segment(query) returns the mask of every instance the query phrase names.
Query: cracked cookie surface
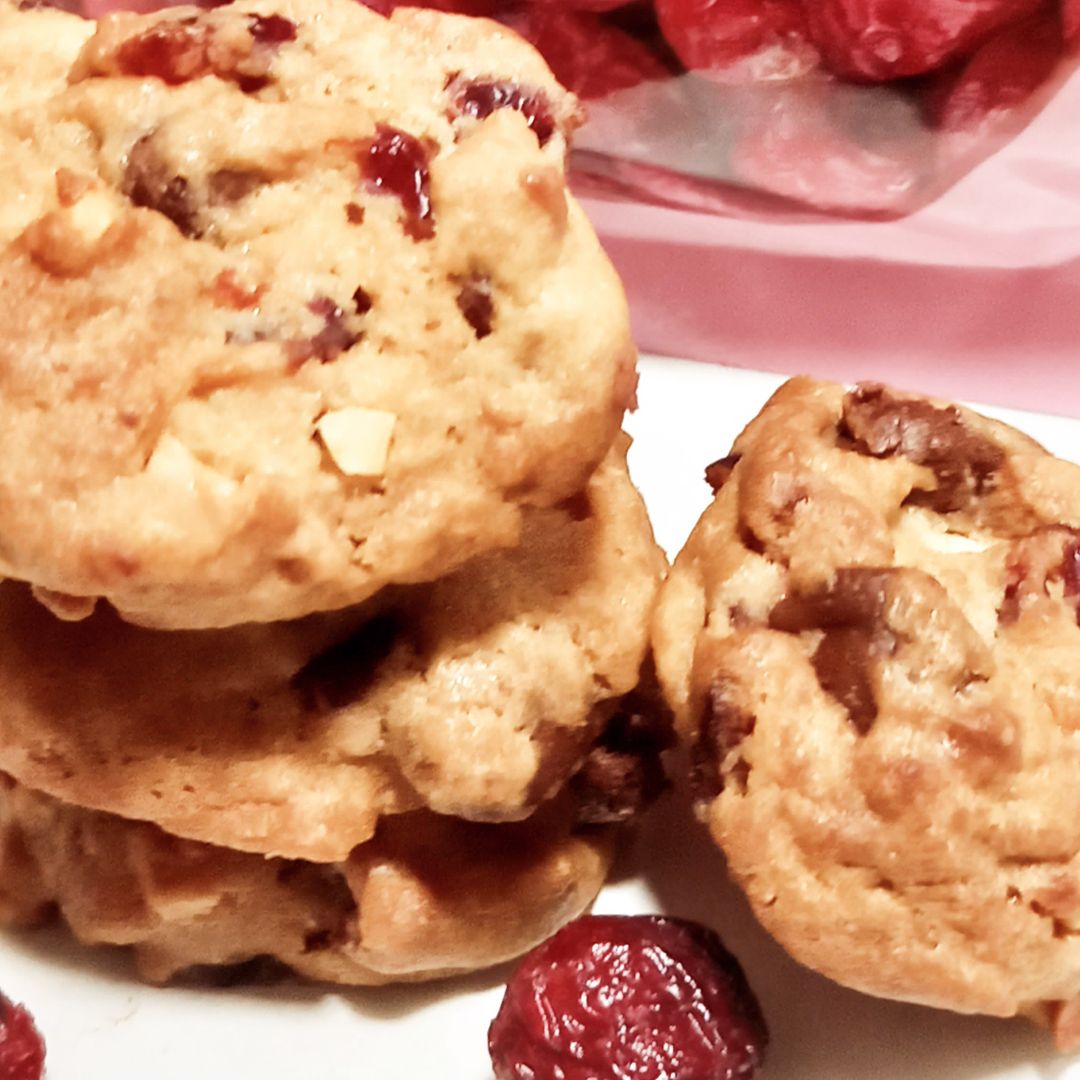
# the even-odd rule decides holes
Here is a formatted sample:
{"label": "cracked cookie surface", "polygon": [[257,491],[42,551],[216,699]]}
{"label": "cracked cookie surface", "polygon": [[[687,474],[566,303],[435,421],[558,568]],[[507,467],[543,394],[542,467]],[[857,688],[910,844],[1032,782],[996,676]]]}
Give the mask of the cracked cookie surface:
{"label": "cracked cookie surface", "polygon": [[698,806],[762,923],[798,960],[838,981],[870,993],[966,1012],[1037,1015],[1052,1022],[1062,1045],[1076,1044],[1080,969],[1080,572],[1080,467],[1054,458],[1025,435],[965,409],[868,384],[852,389],[796,378],[782,387],[737,440],[732,453],[706,471],[716,494],[675,563],[658,605],[653,637],[660,679],[690,753]]}
{"label": "cracked cookie surface", "polygon": [[176,7],[150,16],[115,15],[93,27],[59,12],[18,12],[0,2],[0,75],[20,36],[48,37],[53,21],[66,28],[56,61],[30,65],[35,89],[0,101],[0,144],[12,165],[0,179],[0,459],[0,573],[33,583],[39,599],[67,618],[85,617],[103,596],[129,621],[164,628],[204,628],[292,618],[361,602],[386,584],[433,580],[477,554],[517,543],[523,507],[553,505],[581,488],[612,442],[633,395],[635,358],[622,288],[565,183],[566,139],[579,120],[577,106],[530,47],[496,25],[417,9],[382,17],[349,0],[244,0],[212,11]]}
{"label": "cracked cookie surface", "polygon": [[131,626],[104,609],[82,622],[63,622],[34,602],[24,584],[0,584],[0,767],[21,782],[73,803],[158,823],[174,834],[259,853],[334,862],[372,835],[380,818],[421,807],[474,820],[520,820],[559,791],[591,756],[603,755],[605,730],[625,712],[617,700],[635,688],[646,649],[649,621],[665,564],[625,465],[623,441],[570,503],[527,512],[521,547],[481,556],[436,583],[385,591],[368,605],[281,624],[256,624],[216,631],[164,632]]}

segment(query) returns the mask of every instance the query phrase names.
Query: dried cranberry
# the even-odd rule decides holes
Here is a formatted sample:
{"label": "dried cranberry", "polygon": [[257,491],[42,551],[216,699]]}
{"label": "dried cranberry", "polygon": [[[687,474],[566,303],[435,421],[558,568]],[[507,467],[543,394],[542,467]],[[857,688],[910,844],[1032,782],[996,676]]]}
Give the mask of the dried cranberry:
{"label": "dried cranberry", "polygon": [[424,143],[412,135],[386,124],[378,124],[375,138],[364,143],[360,161],[361,172],[369,187],[377,192],[394,195],[399,199],[405,214],[405,229],[416,240],[427,239],[434,235],[429,185],[429,167],[430,153]]}
{"label": "dried cranberry", "polygon": [[195,18],[189,18],[164,21],[121,43],[116,55],[117,68],[121,74],[142,77],[157,77],[169,84],[177,85],[211,73],[212,69],[208,54],[208,31]]}
{"label": "dried cranberry", "polygon": [[1062,6],[1061,13],[1063,34],[1066,42],[1073,44],[1080,39],[1080,0],[1062,0]]}
{"label": "dried cranberry", "polygon": [[266,289],[265,285],[250,286],[241,282],[234,270],[227,269],[217,275],[209,292],[216,307],[241,311],[255,308]]}
{"label": "dried cranberry", "polygon": [[721,81],[746,81],[797,77],[818,66],[818,53],[808,42],[805,15],[799,0],[657,0],[656,11],[662,33],[684,64],[689,68]]}
{"label": "dried cranberry", "polygon": [[253,15],[249,17],[249,31],[257,44],[266,45],[278,45],[296,40],[297,34],[296,24],[280,15],[267,16]]}
{"label": "dried cranberry", "polygon": [[273,55],[282,43],[295,40],[297,29],[294,23],[279,15],[264,16],[250,15],[247,21],[247,29],[251,37],[250,53],[232,50],[225,34],[224,45],[215,40],[218,30],[195,17],[164,20],[123,42],[116,51],[115,62],[119,74],[141,77],[156,77],[173,86],[209,75],[234,82],[246,93],[256,92],[268,84]]}
{"label": "dried cranberry", "polygon": [[1080,596],[1080,539],[1075,539],[1066,545],[1062,567],[1062,577],[1065,595],[1071,597]]}
{"label": "dried cranberry", "polygon": [[289,371],[295,371],[310,359],[317,359],[323,363],[329,363],[359,342],[363,336],[362,332],[350,329],[346,324],[346,312],[330,298],[323,296],[309,302],[307,306],[310,311],[323,319],[323,328],[312,337],[287,341],[285,347]]}
{"label": "dried cranberry", "polygon": [[454,13],[477,16],[487,16],[495,14],[499,9],[506,6],[508,0],[361,0],[366,6],[388,17],[398,7],[418,7]]}
{"label": "dried cranberry", "polygon": [[372,297],[362,286],[358,286],[354,292],[352,297],[356,314],[362,316],[371,310],[374,302]]}
{"label": "dried cranberry", "polygon": [[942,130],[953,132],[977,132],[996,117],[1004,117],[1023,104],[1050,76],[1063,54],[1064,43],[1060,21],[1052,15],[1042,15],[1003,29],[979,48],[957,75],[950,73],[927,96],[925,110],[929,122]]}
{"label": "dried cranberry", "polygon": [[768,1035],[759,1007],[738,964],[712,930],[688,921],[652,916],[597,916],[577,919],[527,956],[511,979],[501,1007],[489,1031],[489,1047],[497,1080],[687,1080],[748,1080],[761,1063]]}
{"label": "dried cranberry", "polygon": [[969,52],[997,28],[1035,11],[1042,0],[804,0],[810,36],[821,52],[825,64],[838,76],[863,81],[881,81],[928,73]]}
{"label": "dried cranberry", "polygon": [[458,282],[459,288],[457,299],[457,304],[463,316],[479,340],[490,335],[494,316],[494,307],[490,279],[485,275],[475,274]]}
{"label": "dried cranberry", "polygon": [[461,114],[483,120],[499,108],[511,108],[521,113],[536,136],[541,146],[545,145],[555,131],[555,121],[550,102],[543,90],[523,87],[514,82],[495,80],[464,80],[459,77],[451,80],[448,89],[454,106]]}
{"label": "dried cranberry", "polygon": [[562,84],[583,99],[596,99],[645,81],[665,78],[672,73],[651,48],[619,28],[591,14],[549,7],[532,6],[502,20],[537,48]]}
{"label": "dried cranberry", "polygon": [[45,1050],[44,1043],[30,1015],[24,1007],[14,1004],[0,994],[0,1079],[5,1080],[40,1080],[44,1070]]}
{"label": "dried cranberry", "polygon": [[532,0],[542,6],[600,13],[612,11],[625,6],[633,0]]}

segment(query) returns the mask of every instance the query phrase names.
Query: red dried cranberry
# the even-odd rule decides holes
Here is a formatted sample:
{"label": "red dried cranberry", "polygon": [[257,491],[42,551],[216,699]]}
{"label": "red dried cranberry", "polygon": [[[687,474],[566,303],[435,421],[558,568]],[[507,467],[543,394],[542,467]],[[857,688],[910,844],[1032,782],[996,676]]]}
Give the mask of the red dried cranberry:
{"label": "red dried cranberry", "polygon": [[1004,117],[1023,104],[1049,77],[1063,55],[1064,47],[1061,24],[1056,16],[1045,14],[1010,26],[1000,31],[979,48],[957,75],[949,74],[926,96],[925,109],[929,123],[945,131],[976,133],[996,117]]}
{"label": "red dried cranberry", "polygon": [[377,124],[375,138],[364,143],[360,161],[361,172],[368,186],[374,191],[396,196],[405,211],[405,231],[416,240],[427,239],[434,235],[429,186],[429,151],[419,139],[390,125]]}
{"label": "red dried cranberry", "polygon": [[227,49],[214,49],[215,29],[195,17],[162,21],[122,43],[117,50],[115,60],[118,73],[139,77],[156,77],[173,86],[209,75],[234,82],[246,93],[258,91],[269,83],[269,70],[273,54],[282,43],[295,40],[297,29],[294,23],[279,15],[264,16],[252,15],[248,17],[248,31],[253,39],[250,56],[234,55]]}
{"label": "red dried cranberry", "polygon": [[691,922],[654,916],[596,916],[577,919],[526,957],[510,981],[501,1007],[489,1031],[489,1047],[497,1080],[624,1080],[748,1080],[761,1063],[768,1036],[760,1009],[737,962],[711,930]]}
{"label": "red dried cranberry", "polygon": [[1072,44],[1080,40],[1080,0],[1062,0],[1061,18],[1064,37],[1066,42]]}
{"label": "red dried cranberry", "polygon": [[803,0],[811,37],[829,68],[839,76],[861,81],[882,81],[927,73],[941,67],[949,61],[967,54],[997,28],[1035,11],[1042,0]]}
{"label": "red dried cranberry", "polygon": [[494,315],[494,306],[490,279],[485,275],[475,274],[458,282],[459,288],[457,299],[458,308],[478,339],[482,339],[491,334]]}
{"label": "red dried cranberry", "polygon": [[1080,596],[1080,539],[1074,539],[1066,545],[1062,567],[1062,577],[1065,596]]}
{"label": "red dried cranberry", "polygon": [[346,313],[330,298],[323,296],[309,302],[307,306],[310,311],[324,320],[323,328],[311,338],[289,340],[285,346],[289,370],[295,370],[311,359],[317,359],[322,363],[329,363],[360,341],[364,334],[348,328],[345,323]]}
{"label": "red dried cranberry", "polygon": [[352,297],[356,313],[361,316],[370,311],[373,305],[373,300],[369,293],[362,287],[358,286],[354,292]]}
{"label": "red dried cranberry", "polygon": [[543,6],[599,13],[609,12],[625,6],[634,0],[533,0],[533,2]]}
{"label": "red dried cranberry", "polygon": [[296,40],[297,34],[297,25],[290,20],[277,14],[268,16],[255,15],[249,16],[249,32],[256,43],[262,45],[278,45]]}
{"label": "red dried cranberry", "polygon": [[686,66],[718,81],[746,81],[798,77],[817,66],[818,54],[808,41],[805,15],[799,0],[657,0],[656,13],[663,35]]}
{"label": "red dried cranberry", "polygon": [[482,120],[498,109],[511,108],[521,113],[536,136],[541,146],[545,145],[555,131],[555,121],[550,102],[542,90],[523,87],[513,82],[494,80],[465,80],[458,77],[450,81],[448,88],[454,106],[459,113]]}
{"label": "red dried cranberry", "polygon": [[506,6],[509,0],[362,0],[364,5],[388,17],[398,7],[418,7],[447,12],[477,16],[489,16]]}
{"label": "red dried cranberry", "polygon": [[212,69],[208,54],[208,31],[194,16],[182,19],[163,21],[122,43],[117,51],[116,62],[120,73],[138,77],[156,77],[174,86],[211,73]]}
{"label": "red dried cranberry", "polygon": [[0,1079],[5,1080],[40,1080],[44,1070],[45,1052],[44,1043],[29,1013],[23,1006],[15,1005],[0,993]]}
{"label": "red dried cranberry", "polygon": [[241,282],[234,270],[228,269],[218,273],[209,292],[216,307],[237,310],[246,310],[255,308],[266,289],[265,285],[250,286]]}
{"label": "red dried cranberry", "polygon": [[667,77],[672,73],[651,48],[624,31],[589,13],[532,6],[502,20],[539,50],[559,81],[582,99],[596,99],[643,82]]}

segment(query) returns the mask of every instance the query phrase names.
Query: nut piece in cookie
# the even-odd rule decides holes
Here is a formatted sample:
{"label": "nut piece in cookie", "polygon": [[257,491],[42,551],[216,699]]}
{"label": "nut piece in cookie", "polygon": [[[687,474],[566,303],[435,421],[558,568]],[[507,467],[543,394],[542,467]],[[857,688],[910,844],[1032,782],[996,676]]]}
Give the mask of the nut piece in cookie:
{"label": "nut piece in cookie", "polygon": [[853,389],[796,378],[781,388],[708,475],[716,493],[663,586],[652,633],[658,672],[681,737],[690,748],[698,806],[762,923],[794,957],[831,978],[866,992],[964,1012],[1038,1016],[1054,1024],[1061,1045],[1077,1045],[1080,962],[1080,649],[1080,467],[1055,459],[1027,436],[966,409],[870,384]]}
{"label": "nut piece in cookie", "polygon": [[[37,586],[37,595],[70,619],[105,597],[128,622],[163,629],[203,629],[292,619],[361,603],[386,586],[436,580],[478,555],[518,544],[527,509],[553,507],[580,491],[615,439],[633,392],[635,358],[623,288],[566,184],[567,141],[580,120],[578,105],[528,44],[496,24],[410,8],[384,17],[351,0],[242,0],[220,8],[173,7],[148,15],[117,13],[92,24],[60,12],[0,10],[0,76],[23,41],[34,92],[0,97],[0,294],[0,574]],[[58,28],[56,58],[32,42]]]}

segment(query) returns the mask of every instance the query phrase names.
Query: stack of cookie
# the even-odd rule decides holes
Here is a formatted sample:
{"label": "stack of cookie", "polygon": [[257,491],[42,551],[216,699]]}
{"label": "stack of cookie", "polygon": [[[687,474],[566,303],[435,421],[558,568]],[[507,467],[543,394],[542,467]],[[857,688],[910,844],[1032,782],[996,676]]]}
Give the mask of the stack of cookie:
{"label": "stack of cookie", "polygon": [[0,918],[25,923],[57,910],[84,941],[133,944],[147,978],[270,955],[306,975],[353,984],[418,978],[488,965],[522,952],[587,906],[605,877],[611,848],[604,824],[628,816],[653,783],[655,740],[633,703],[663,561],[626,470],[621,420],[634,391],[634,355],[621,288],[565,184],[565,154],[578,109],[529,47],[494,25],[411,9],[385,19],[348,0],[243,0],[227,8],[112,17],[95,27],[65,14],[0,6],[1,143],[9,166],[0,179],[0,573],[0,889]]}

